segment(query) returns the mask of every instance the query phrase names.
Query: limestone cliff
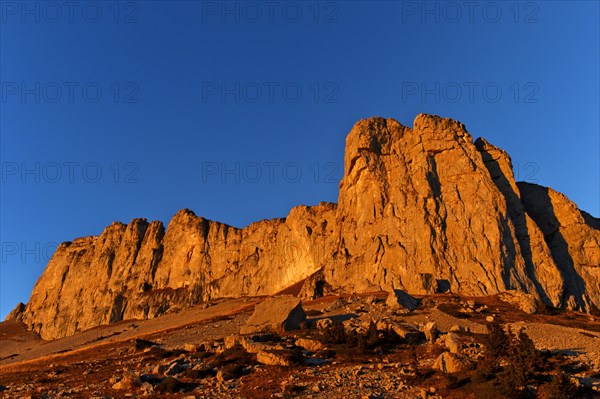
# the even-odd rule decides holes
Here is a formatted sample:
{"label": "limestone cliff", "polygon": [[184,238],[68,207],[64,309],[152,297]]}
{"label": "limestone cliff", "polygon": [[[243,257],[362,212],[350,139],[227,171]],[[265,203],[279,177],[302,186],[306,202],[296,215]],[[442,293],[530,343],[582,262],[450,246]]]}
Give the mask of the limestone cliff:
{"label": "limestone cliff", "polygon": [[509,155],[481,138],[474,142],[462,123],[421,113],[410,129],[392,119],[374,118],[358,121],[346,139],[345,173],[340,184],[339,205],[324,203],[314,207],[298,206],[286,218],[258,222],[241,229],[201,218],[188,210],[177,212],[166,229],[161,222],[134,219],[129,225],[114,223],[99,236],[80,238],[60,245],[34,288],[27,306],[19,305],[7,318],[21,320],[46,339],[57,338],[98,325],[134,318],[148,318],[213,298],[274,294],[308,278],[305,292],[315,292],[320,284],[329,290],[364,291],[394,288],[417,294],[449,291],[470,295],[486,295],[514,289],[529,293],[550,305],[595,312],[600,306],[600,220],[581,211],[564,196],[548,188],[515,182]]}

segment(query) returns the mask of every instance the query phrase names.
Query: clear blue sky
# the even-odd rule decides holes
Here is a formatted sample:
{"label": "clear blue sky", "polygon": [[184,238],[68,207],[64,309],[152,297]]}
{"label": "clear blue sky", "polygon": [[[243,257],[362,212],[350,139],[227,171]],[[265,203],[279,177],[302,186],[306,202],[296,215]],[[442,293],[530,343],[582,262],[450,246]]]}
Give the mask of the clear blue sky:
{"label": "clear blue sky", "polygon": [[432,113],[461,120],[475,137],[481,136],[510,152],[518,178],[554,187],[596,217],[600,215],[599,136],[599,7],[597,1],[477,2],[428,2],[424,10],[422,1],[276,2],[148,1],[127,2],[95,1],[81,3],[1,1],[0,35],[1,155],[2,164],[1,217],[0,317],[4,318],[18,301],[26,302],[56,243],[87,235],[97,235],[114,220],[127,222],[136,216],[168,221],[176,211],[187,206],[202,216],[241,227],[264,218],[285,217],[292,206],[337,200],[338,182],[343,173],[344,138],[356,120],[377,115],[394,118],[410,126],[417,113]]}

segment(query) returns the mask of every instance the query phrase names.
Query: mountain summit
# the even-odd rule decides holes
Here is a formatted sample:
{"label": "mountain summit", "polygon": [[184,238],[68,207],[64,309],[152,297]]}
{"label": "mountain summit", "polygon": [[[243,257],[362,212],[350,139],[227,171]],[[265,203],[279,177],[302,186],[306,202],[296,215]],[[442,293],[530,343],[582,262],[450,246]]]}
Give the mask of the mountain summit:
{"label": "mountain summit", "polygon": [[19,304],[7,319],[19,319],[45,339],[60,338],[92,327],[132,318],[148,318],[214,298],[275,294],[304,281],[302,292],[329,291],[363,292],[395,289],[417,294],[448,292],[480,297],[512,289],[528,293],[547,305],[595,313],[600,307],[600,220],[582,211],[565,196],[549,188],[515,181],[509,154],[480,138],[475,141],[460,122],[431,115],[419,114],[410,129],[394,120],[377,117],[357,122],[346,139],[345,166],[337,204],[294,207],[286,218],[257,222],[240,229],[199,217],[187,209],[178,212],[165,229],[161,222],[135,219],[128,224],[113,223],[98,236],[80,238],[60,244],[35,286],[28,305]]}

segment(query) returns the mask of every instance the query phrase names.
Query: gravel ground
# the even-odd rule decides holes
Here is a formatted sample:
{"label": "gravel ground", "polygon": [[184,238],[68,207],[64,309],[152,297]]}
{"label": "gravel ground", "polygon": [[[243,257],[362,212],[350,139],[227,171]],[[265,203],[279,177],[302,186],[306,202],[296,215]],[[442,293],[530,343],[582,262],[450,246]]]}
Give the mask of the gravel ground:
{"label": "gravel ground", "polygon": [[538,349],[544,349],[561,352],[566,355],[575,357],[585,361],[596,371],[600,372],[600,333],[594,332],[587,330],[572,328],[550,324],[521,322],[508,324],[513,331],[517,331],[522,328],[533,341],[535,345]]}

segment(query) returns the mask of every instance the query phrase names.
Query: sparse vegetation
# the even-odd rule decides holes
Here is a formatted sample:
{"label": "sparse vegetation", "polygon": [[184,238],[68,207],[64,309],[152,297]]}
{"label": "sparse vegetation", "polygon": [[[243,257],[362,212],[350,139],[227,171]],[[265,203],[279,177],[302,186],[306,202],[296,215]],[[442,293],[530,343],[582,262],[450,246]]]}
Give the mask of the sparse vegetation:
{"label": "sparse vegetation", "polygon": [[557,371],[559,372],[555,375],[550,383],[546,385],[545,395],[546,399],[575,399],[579,398],[577,386],[561,371]]}
{"label": "sparse vegetation", "polygon": [[356,354],[364,354],[373,350],[379,348],[379,352],[383,351],[385,347],[392,347],[398,344],[400,339],[396,333],[392,329],[378,330],[376,324],[371,322],[365,331],[359,331],[353,330],[347,331],[342,322],[336,321],[330,326],[322,330],[320,337],[321,342],[330,345],[339,345],[354,349]]}

